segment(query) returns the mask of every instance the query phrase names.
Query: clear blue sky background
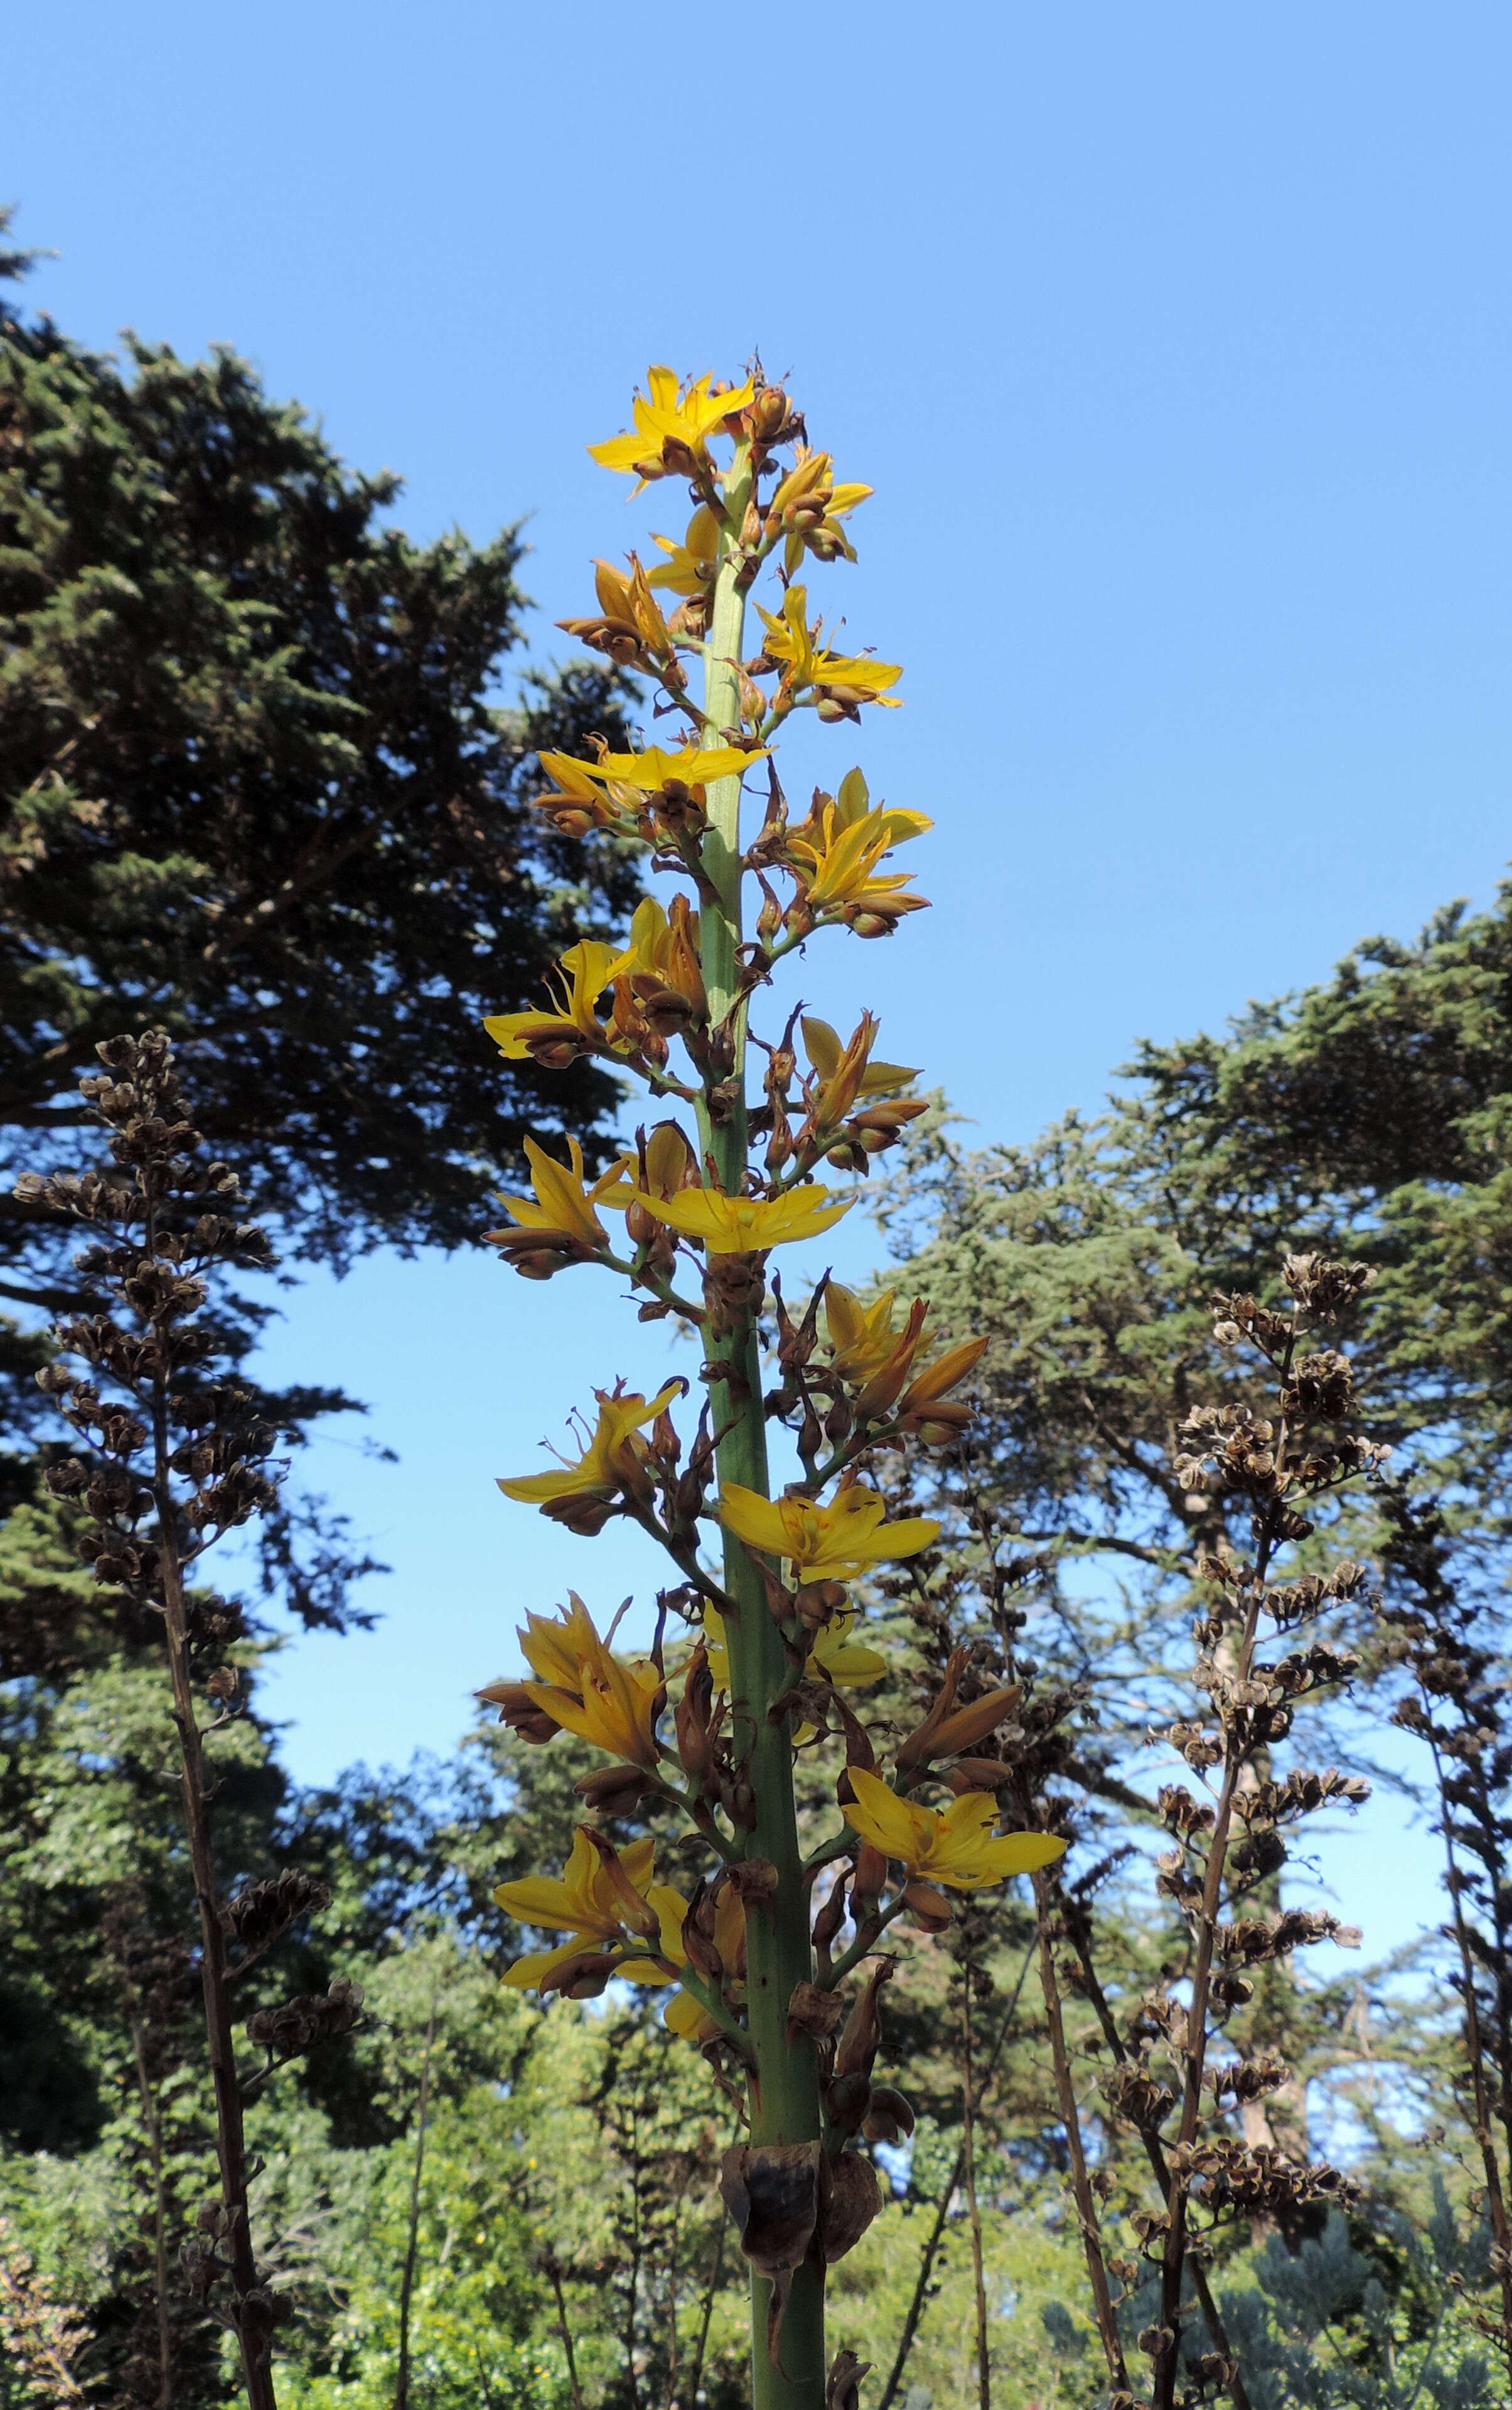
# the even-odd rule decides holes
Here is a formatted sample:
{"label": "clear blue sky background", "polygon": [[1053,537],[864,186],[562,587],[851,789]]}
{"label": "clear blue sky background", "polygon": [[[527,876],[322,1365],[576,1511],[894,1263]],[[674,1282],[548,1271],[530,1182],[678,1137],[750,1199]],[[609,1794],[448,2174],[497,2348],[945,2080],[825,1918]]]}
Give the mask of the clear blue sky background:
{"label": "clear blue sky background", "polygon": [[[907,708],[826,740],[811,774],[862,758],[874,787],[938,819],[918,864],[937,907],[887,946],[837,948],[804,975],[808,996],[879,1006],[890,1054],[924,1065],[989,1137],[1023,1138],[1068,1104],[1092,1107],[1136,1036],[1184,1033],[1316,975],[1365,932],[1411,932],[1446,897],[1489,898],[1509,849],[1507,139],[1512,24],[1504,7],[1085,6],[811,7],[798,13],[641,15],[586,0],[570,8],[268,0],[256,10],[77,1],[10,22],[4,189],[22,204],[21,236],[62,252],[33,289],[72,334],[107,345],[123,324],[191,353],[225,339],[310,407],[351,462],[404,473],[403,520],[427,536],[456,522],[476,538],[530,513],[535,646],[588,597],[587,562],[669,522],[588,462],[583,445],[618,428],[648,359],[733,371],[752,349],[792,380],[816,438],[879,490],[857,523],[862,565],[821,578],[853,637],[907,664]],[[659,1377],[666,1349],[594,1283],[530,1287],[481,1259],[366,1264],[345,1284],[313,1283],[269,1351],[274,1371],[338,1378],[372,1401],[371,1430],[401,1452],[397,1470],[327,1444],[319,1476],[394,1563],[371,1636],[291,1647],[271,1682],[293,1767],[306,1778],[455,1741],[472,1687],[513,1662],[512,1624],[574,1579],[601,1607],[653,1570],[632,1547],[565,1539],[493,1489],[600,1380]]]}

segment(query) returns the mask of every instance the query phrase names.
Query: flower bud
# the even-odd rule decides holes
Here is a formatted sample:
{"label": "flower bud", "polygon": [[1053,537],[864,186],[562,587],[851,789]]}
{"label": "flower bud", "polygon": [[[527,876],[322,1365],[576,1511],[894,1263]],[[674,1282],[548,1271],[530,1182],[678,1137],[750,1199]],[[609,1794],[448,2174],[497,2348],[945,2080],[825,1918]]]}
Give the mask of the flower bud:
{"label": "flower bud", "polygon": [[852,1884],[852,1914],[859,1916],[879,1898],[886,1880],[886,1860],[881,1851],[870,1843],[862,1843],[856,1853]]}
{"label": "flower bud", "polygon": [[576,1828],[598,1856],[614,1895],[615,1912],[624,1925],[643,1938],[653,1939],[660,1936],[660,1918],[630,1879],[609,1837],[592,1826],[579,1824]]}
{"label": "flower bud", "polygon": [[628,1811],[640,1797],[657,1791],[656,1778],[641,1766],[619,1764],[597,1769],[579,1778],[573,1787],[591,1810],[622,1813]]}
{"label": "flower bud", "polygon": [[774,385],[762,387],[741,414],[749,440],[766,446],[780,441],[789,417],[789,398],[781,386]]}
{"label": "flower bud", "polygon": [[886,1956],[876,1959],[850,2011],[839,2040],[836,2059],[836,2077],[857,2072],[869,2076],[880,2042],[880,1993],[894,1973],[895,1960]]}
{"label": "flower bud", "polygon": [[538,1989],[543,1996],[554,1990],[570,1998],[587,1998],[602,1995],[615,1969],[615,1959],[606,1953],[583,1952],[545,1971],[539,1980]]}
{"label": "flower bud", "polygon": [[502,1722],[519,1734],[522,1738],[533,1745],[543,1745],[550,1741],[563,1727],[534,1702],[525,1686],[513,1681],[500,1681],[479,1690],[475,1694],[480,1701],[500,1706]]}
{"label": "flower bud", "polygon": [[913,2133],[916,2121],[912,2105],[902,2092],[891,2086],[878,2086],[873,2089],[863,2128],[866,2141],[895,2146]]}
{"label": "flower bud", "polygon": [[959,1759],[945,1774],[944,1779],[958,1796],[968,1791],[996,1792],[1007,1782],[1010,1769],[998,1759],[967,1756]]}
{"label": "flower bud", "polygon": [[948,1930],[952,1921],[951,1905],[944,1893],[935,1886],[916,1877],[905,1886],[903,1896],[907,1904],[909,1920],[917,1928],[930,1934],[938,1934]]}
{"label": "flower bud", "polygon": [[665,1121],[655,1125],[647,1140],[645,1151],[645,1177],[647,1192],[661,1200],[669,1199],[688,1183],[694,1168],[693,1153],[685,1135],[676,1123]]}
{"label": "flower bud", "polygon": [[813,1944],[817,1952],[827,1956],[844,1924],[846,1911],[847,1878],[843,1873],[836,1881],[815,1918],[812,1932]]}
{"label": "flower bud", "polygon": [[869,2107],[871,2091],[868,2074],[860,2068],[835,2077],[824,2088],[825,2120],[836,2134],[848,2137],[860,2130]]}

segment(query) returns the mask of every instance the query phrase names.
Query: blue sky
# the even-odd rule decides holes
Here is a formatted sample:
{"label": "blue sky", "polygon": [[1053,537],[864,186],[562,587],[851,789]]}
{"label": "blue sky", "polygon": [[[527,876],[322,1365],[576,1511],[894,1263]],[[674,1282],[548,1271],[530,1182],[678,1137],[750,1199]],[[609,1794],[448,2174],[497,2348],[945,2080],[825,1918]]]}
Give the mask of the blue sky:
{"label": "blue sky", "polygon": [[[907,664],[906,707],[789,759],[790,788],[862,759],[874,789],[938,818],[917,866],[936,907],[886,946],[836,948],[804,970],[811,1002],[880,1009],[887,1053],[924,1065],[987,1137],[1023,1138],[1069,1103],[1091,1108],[1137,1036],[1185,1033],[1326,969],[1362,933],[1412,930],[1447,896],[1489,899],[1508,848],[1509,163],[1504,120],[1512,22],[1492,6],[1213,8],[819,6],[784,17],[638,17],[589,1],[571,9],[267,1],[257,11],[75,3],[8,27],[6,184],[24,239],[59,249],[33,289],[72,334],[107,345],[123,324],[190,352],[225,339],[314,411],[349,460],[405,475],[401,517],[418,534],[530,517],[533,644],[550,653],[553,618],[586,605],[589,555],[619,552],[668,520],[588,462],[584,444],[618,428],[648,360],[733,371],[753,348],[793,383],[816,439],[879,490],[856,523],[861,564],[820,580],[852,638]],[[531,1288],[481,1258],[362,1266],[346,1284],[312,1283],[269,1350],[275,1370],[342,1380],[402,1461],[380,1469],[344,1441],[322,1448],[318,1475],[394,1562],[372,1636],[290,1648],[272,1684],[299,1774],[453,1744],[472,1688],[511,1662],[514,1620],[574,1580],[603,1606],[651,1570],[631,1546],[575,1544],[499,1500],[493,1475],[524,1469],[595,1380],[655,1381],[666,1354],[598,1282]]]}

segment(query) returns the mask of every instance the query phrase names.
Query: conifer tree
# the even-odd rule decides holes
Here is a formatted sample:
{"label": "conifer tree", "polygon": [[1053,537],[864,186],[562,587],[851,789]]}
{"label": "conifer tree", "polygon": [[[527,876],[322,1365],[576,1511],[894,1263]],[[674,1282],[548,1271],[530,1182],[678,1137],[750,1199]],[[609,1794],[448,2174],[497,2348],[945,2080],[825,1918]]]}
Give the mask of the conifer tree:
{"label": "conifer tree", "polygon": [[[477,1024],[483,1008],[525,998],[567,939],[608,927],[632,893],[623,854],[534,821],[522,801],[538,748],[623,739],[624,679],[616,663],[579,664],[502,708],[496,681],[521,632],[518,530],[476,546],[458,532],[417,544],[390,521],[400,480],[350,472],[300,408],[271,399],[248,362],[223,349],[197,362],[128,336],[124,367],[0,298],[0,1137],[12,1182],[44,1139],[53,1154],[83,1126],[74,1084],[102,1038],[152,1022],[174,1038],[209,1139],[256,1184],[252,1199],[293,1253],[340,1266],[374,1242],[458,1244],[473,1230],[492,1178],[517,1158],[523,1133],[572,1124],[591,1153],[616,1090],[596,1066],[549,1082],[531,1061],[502,1068]],[[70,1303],[55,1228],[14,1200],[0,1219],[0,1294],[29,1326]],[[13,1330],[0,1354],[11,1426],[24,1422],[35,1344]],[[29,263],[12,251],[0,265],[14,279]]]}

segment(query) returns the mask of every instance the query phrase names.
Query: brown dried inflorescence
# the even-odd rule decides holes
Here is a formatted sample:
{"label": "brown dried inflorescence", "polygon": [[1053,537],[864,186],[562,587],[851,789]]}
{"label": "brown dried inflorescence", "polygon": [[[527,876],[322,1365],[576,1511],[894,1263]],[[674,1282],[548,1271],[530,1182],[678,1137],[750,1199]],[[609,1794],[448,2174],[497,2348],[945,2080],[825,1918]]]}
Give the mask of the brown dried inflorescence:
{"label": "brown dried inflorescence", "polygon": [[[338,1977],[326,1995],[254,2011],[246,2034],[267,2053],[262,2069],[239,2070],[230,2003],[230,1985],[296,1923],[327,1902],[326,1888],[295,1868],[221,1898],[215,1868],[205,1744],[242,1711],[242,1672],[232,1652],[246,1632],[240,1608],[197,1586],[196,1566],[213,1543],[276,1503],[278,1434],[245,1385],[219,1370],[214,1283],[228,1270],[266,1270],[275,1259],[263,1231],[240,1216],[238,1176],[209,1154],[183,1102],[165,1034],[101,1043],[102,1072],[80,1082],[81,1094],[109,1136],[109,1170],[22,1175],[16,1193],[30,1207],[69,1215],[91,1233],[77,1260],[90,1306],[61,1320],[54,1334],[60,1355],[37,1377],[81,1446],[48,1468],[49,1488],[78,1516],[78,1549],[99,1583],[125,1594],[141,1627],[162,1633],[169,1684],[164,1713],[179,1749],[182,1809],[199,1916],[198,1974],[213,2075],[222,2196],[184,2256],[194,2290],[237,2334],[251,2410],[271,2410],[270,2332],[288,2306],[257,2272],[249,2216],[243,2106],[276,2062],[356,2023],[361,1993]],[[132,1935],[123,1929],[114,1953],[150,2027],[153,1995]]]}

